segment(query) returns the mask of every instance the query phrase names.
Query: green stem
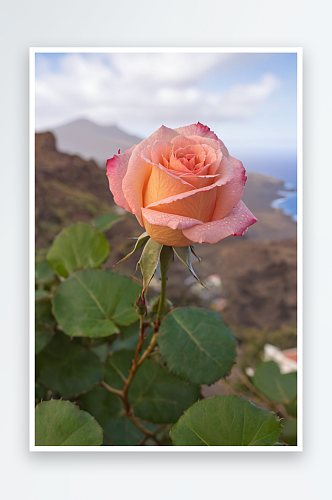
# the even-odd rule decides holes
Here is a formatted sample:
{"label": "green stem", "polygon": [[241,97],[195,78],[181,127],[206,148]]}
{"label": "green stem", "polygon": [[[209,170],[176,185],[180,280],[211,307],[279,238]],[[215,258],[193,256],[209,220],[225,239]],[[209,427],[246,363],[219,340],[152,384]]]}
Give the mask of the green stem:
{"label": "green stem", "polygon": [[156,320],[151,340],[149,345],[144,352],[139,360],[137,364],[137,369],[141,365],[149,354],[150,354],[156,343],[157,337],[157,333],[158,333],[163,314],[164,306],[166,295],[167,274],[167,270],[161,273],[162,280],[161,287],[161,294],[160,294]]}
{"label": "green stem", "polygon": [[158,329],[163,315],[164,306],[166,295],[167,274],[167,272],[162,272],[161,277],[162,278],[161,285],[161,294],[160,294],[158,307],[156,320],[156,324],[158,324]]}

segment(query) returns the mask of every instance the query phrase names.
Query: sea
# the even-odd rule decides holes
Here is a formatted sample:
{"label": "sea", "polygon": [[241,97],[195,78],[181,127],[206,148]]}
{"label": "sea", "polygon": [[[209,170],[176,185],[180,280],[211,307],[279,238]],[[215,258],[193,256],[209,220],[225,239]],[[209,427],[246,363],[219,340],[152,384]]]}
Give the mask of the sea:
{"label": "sea", "polygon": [[270,151],[266,149],[262,151],[247,150],[239,151],[237,157],[235,153],[234,156],[242,160],[247,172],[258,173],[284,181],[284,185],[282,190],[278,191],[278,198],[272,201],[271,206],[282,210],[286,215],[291,217],[295,221],[297,221],[297,156],[296,152],[287,150],[277,151]]}

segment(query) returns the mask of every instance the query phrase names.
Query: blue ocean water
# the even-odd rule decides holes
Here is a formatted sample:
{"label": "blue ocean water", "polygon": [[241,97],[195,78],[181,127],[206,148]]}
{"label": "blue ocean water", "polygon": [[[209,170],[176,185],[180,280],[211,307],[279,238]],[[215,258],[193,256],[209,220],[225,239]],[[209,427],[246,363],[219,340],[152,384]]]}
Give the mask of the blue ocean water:
{"label": "blue ocean water", "polygon": [[273,201],[271,204],[272,207],[281,209],[285,214],[291,216],[296,223],[297,219],[297,191],[278,191],[278,193],[281,197]]}
{"label": "blue ocean water", "polygon": [[297,219],[297,156],[296,151],[284,150],[264,150],[244,149],[240,151],[232,153],[235,157],[241,159],[247,171],[258,173],[284,181],[284,189],[278,192],[278,198],[272,202],[271,206],[282,210],[286,215],[291,216],[295,222]]}

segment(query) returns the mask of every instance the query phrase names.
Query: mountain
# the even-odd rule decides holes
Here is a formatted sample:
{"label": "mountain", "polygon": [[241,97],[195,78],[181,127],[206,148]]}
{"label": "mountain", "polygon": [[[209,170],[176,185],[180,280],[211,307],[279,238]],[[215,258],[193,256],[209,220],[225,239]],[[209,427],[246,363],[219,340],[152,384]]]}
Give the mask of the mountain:
{"label": "mountain", "polygon": [[56,138],[58,151],[65,153],[77,155],[86,160],[94,160],[100,168],[105,168],[106,160],[117,154],[119,149],[123,152],[139,142],[143,139],[133,135],[129,135],[116,126],[100,126],[86,119],[79,119],[64,125],[53,128],[51,131]]}

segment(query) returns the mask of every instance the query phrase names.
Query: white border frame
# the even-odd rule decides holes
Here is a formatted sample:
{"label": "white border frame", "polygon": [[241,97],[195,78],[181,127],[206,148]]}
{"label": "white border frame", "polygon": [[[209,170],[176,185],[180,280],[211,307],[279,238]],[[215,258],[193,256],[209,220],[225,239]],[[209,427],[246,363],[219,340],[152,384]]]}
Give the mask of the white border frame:
{"label": "white border frame", "polygon": [[[260,451],[277,453],[303,451],[303,51],[301,47],[207,47],[201,48],[191,47],[48,47],[30,47],[29,84],[29,106],[30,110],[29,127],[29,141],[30,145],[29,164],[29,275],[29,408],[29,451],[38,452],[75,452],[79,451],[102,452],[186,452],[190,451],[203,452],[226,452],[230,451],[241,452],[256,452]],[[297,319],[298,333],[297,338],[298,360],[298,415],[297,419],[298,433],[297,446],[268,447],[264,446],[219,446],[211,447],[189,446],[175,447],[167,446],[163,447],[151,446],[114,446],[110,447],[94,446],[35,446],[35,345],[35,189],[35,53],[50,53],[297,53],[297,194],[297,267],[298,271],[297,284]]]}

